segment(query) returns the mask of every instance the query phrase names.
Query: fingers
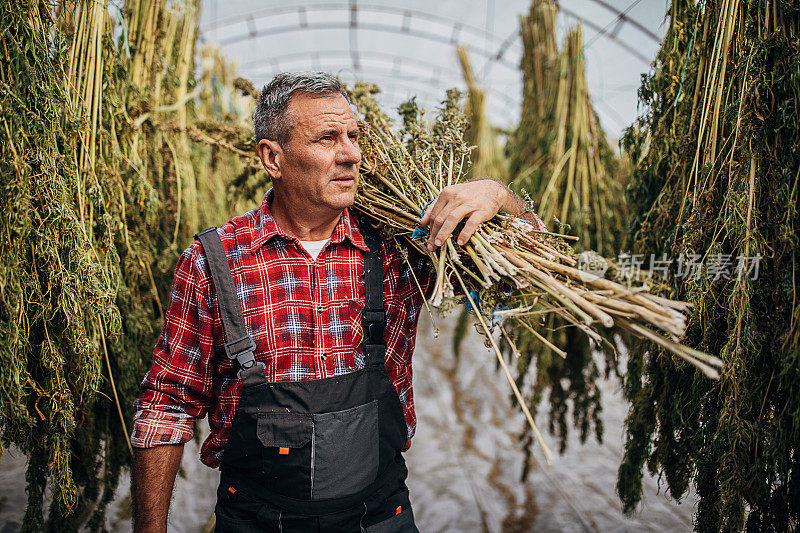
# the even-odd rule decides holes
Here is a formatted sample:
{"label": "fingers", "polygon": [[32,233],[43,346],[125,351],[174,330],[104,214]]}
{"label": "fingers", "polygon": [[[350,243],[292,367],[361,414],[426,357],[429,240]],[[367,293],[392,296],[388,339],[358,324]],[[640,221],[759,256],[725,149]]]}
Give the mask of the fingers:
{"label": "fingers", "polygon": [[477,211],[470,215],[458,237],[457,243],[461,245],[465,244],[469,240],[473,233],[477,230],[481,223],[489,220],[483,217],[481,212]]}
{"label": "fingers", "polygon": [[[446,210],[448,201],[444,190],[426,210],[427,225],[429,225],[429,236],[427,246],[430,251],[432,251],[434,246],[435,238],[443,222],[443,214]],[[423,223],[425,223],[425,219],[423,217]]]}
{"label": "fingers", "polygon": [[444,188],[436,199],[425,211],[421,219],[421,225],[430,227],[427,249],[431,251],[444,244],[456,227],[465,217],[469,217],[458,237],[458,244],[462,245],[467,242],[481,224],[496,214],[502,203],[497,198],[497,188],[501,187],[495,182],[490,180],[481,180],[477,181],[451,185]]}
{"label": "fingers", "polygon": [[431,202],[425,209],[422,217],[420,223],[421,226],[426,226],[430,222],[432,213],[437,204],[438,197]]}
{"label": "fingers", "polygon": [[467,205],[453,205],[452,203],[447,205],[436,214],[432,215],[433,221],[431,226],[430,235],[428,243],[428,249],[432,251],[436,247],[441,246],[451,234],[458,223],[474,209]]}

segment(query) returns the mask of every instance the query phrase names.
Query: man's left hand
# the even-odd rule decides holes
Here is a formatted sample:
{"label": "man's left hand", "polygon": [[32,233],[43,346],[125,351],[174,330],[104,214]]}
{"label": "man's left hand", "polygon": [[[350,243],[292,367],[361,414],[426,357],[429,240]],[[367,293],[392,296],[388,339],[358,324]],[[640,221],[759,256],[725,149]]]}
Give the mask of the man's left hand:
{"label": "man's left hand", "polygon": [[513,211],[520,201],[504,184],[491,179],[484,179],[455,184],[445,187],[433,203],[426,209],[421,221],[422,226],[430,225],[430,233],[427,245],[429,252],[441,246],[452,233],[460,221],[467,220],[457,239],[459,245],[466,243],[482,222],[492,219],[501,209]]}

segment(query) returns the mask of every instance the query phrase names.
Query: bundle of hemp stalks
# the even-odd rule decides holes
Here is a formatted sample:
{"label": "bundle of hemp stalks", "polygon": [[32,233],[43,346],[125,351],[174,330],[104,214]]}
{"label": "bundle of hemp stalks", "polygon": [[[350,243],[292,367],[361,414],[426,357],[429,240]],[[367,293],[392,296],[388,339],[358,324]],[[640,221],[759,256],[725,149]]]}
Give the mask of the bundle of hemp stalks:
{"label": "bundle of hemp stalks", "polygon": [[438,250],[429,252],[426,247],[427,233],[419,224],[426,206],[436,198],[444,187],[463,181],[469,166],[470,147],[464,140],[465,118],[460,109],[458,91],[451,90],[432,124],[426,124],[413,101],[400,107],[405,126],[397,133],[363,87],[357,87],[352,97],[365,118],[361,126],[362,167],[356,206],[364,213],[382,223],[392,238],[429,256],[436,270],[436,280],[430,302],[435,307],[451,304],[455,294],[453,283],[461,289],[488,339],[538,440],[550,460],[550,456],[492,335],[495,326],[516,351],[503,323],[510,320],[544,339],[537,330],[544,315],[554,314],[575,325],[597,343],[603,342],[597,327],[618,327],[655,343],[694,365],[708,377],[718,379],[721,359],[680,344],[686,325],[685,312],[691,305],[651,294],[647,285],[630,287],[578,269],[575,255],[562,235],[539,231],[527,222],[503,213],[482,224],[462,247],[449,238]]}
{"label": "bundle of hemp stalks", "polygon": [[628,211],[624,196],[625,181],[630,174],[625,161],[618,158],[610,146],[594,107],[587,83],[582,25],[567,29],[561,48],[556,45],[556,24],[558,7],[553,0],[532,0],[528,15],[520,18],[520,35],[523,47],[521,66],[523,78],[522,111],[518,127],[509,138],[510,187],[516,191],[525,191],[538,201],[538,215],[549,224],[555,216],[561,223],[570,225],[571,233],[580,236],[579,250],[593,250],[603,255],[612,255],[625,248],[625,237]]}
{"label": "bundle of hemp stalks", "polygon": [[[619,158],[612,149],[598,117],[587,85],[585,57],[581,25],[567,29],[561,45],[557,45],[557,27],[558,7],[553,0],[531,0],[529,13],[520,19],[520,39],[523,45],[520,65],[523,80],[521,113],[517,127],[508,138],[507,147],[510,188],[521,195],[530,195],[540,217],[550,228],[580,237],[573,247],[576,252],[592,250],[605,257],[613,257],[627,248],[628,209],[624,194],[625,184],[631,174],[629,159],[624,152]],[[510,327],[508,331],[522,355],[516,362],[518,386],[529,378],[529,405],[535,414],[546,395],[549,403],[549,429],[558,439],[561,454],[567,449],[570,417],[582,443],[592,432],[599,443],[603,440],[602,391],[598,381],[602,375],[621,374],[613,346],[634,344],[629,333],[616,330],[600,330],[604,340],[601,358],[587,338],[557,315],[550,314],[539,329],[547,343],[523,327]],[[511,347],[502,342],[505,353],[512,353]],[[522,436],[529,442],[532,435]]]}

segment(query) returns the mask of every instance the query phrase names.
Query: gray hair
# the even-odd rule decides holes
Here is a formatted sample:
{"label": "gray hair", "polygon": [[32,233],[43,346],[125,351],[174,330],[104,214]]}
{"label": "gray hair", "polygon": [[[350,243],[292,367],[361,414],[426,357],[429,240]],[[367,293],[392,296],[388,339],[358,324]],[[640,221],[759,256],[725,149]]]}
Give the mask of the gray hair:
{"label": "gray hair", "polygon": [[261,91],[253,118],[254,130],[256,145],[263,139],[273,140],[284,146],[289,142],[293,125],[288,109],[291,97],[295,93],[312,95],[314,97],[334,96],[340,93],[349,103],[350,100],[345,87],[340,80],[331,74],[324,72],[301,71],[277,74]]}

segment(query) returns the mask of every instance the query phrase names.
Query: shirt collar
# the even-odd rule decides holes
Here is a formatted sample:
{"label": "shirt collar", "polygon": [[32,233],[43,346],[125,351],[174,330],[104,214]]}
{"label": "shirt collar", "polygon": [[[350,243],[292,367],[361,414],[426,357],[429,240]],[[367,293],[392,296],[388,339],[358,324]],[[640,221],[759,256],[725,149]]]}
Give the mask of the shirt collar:
{"label": "shirt collar", "polygon": [[[274,237],[279,237],[290,241],[298,239],[289,235],[279,226],[270,212],[270,204],[274,196],[273,189],[269,189],[265,195],[260,206],[256,211],[256,223],[253,229],[253,237],[251,241],[251,252],[254,253],[264,244]],[[344,208],[331,236],[331,244],[343,242],[346,237],[352,244],[363,251],[369,250],[358,228],[357,221],[348,208]]]}

